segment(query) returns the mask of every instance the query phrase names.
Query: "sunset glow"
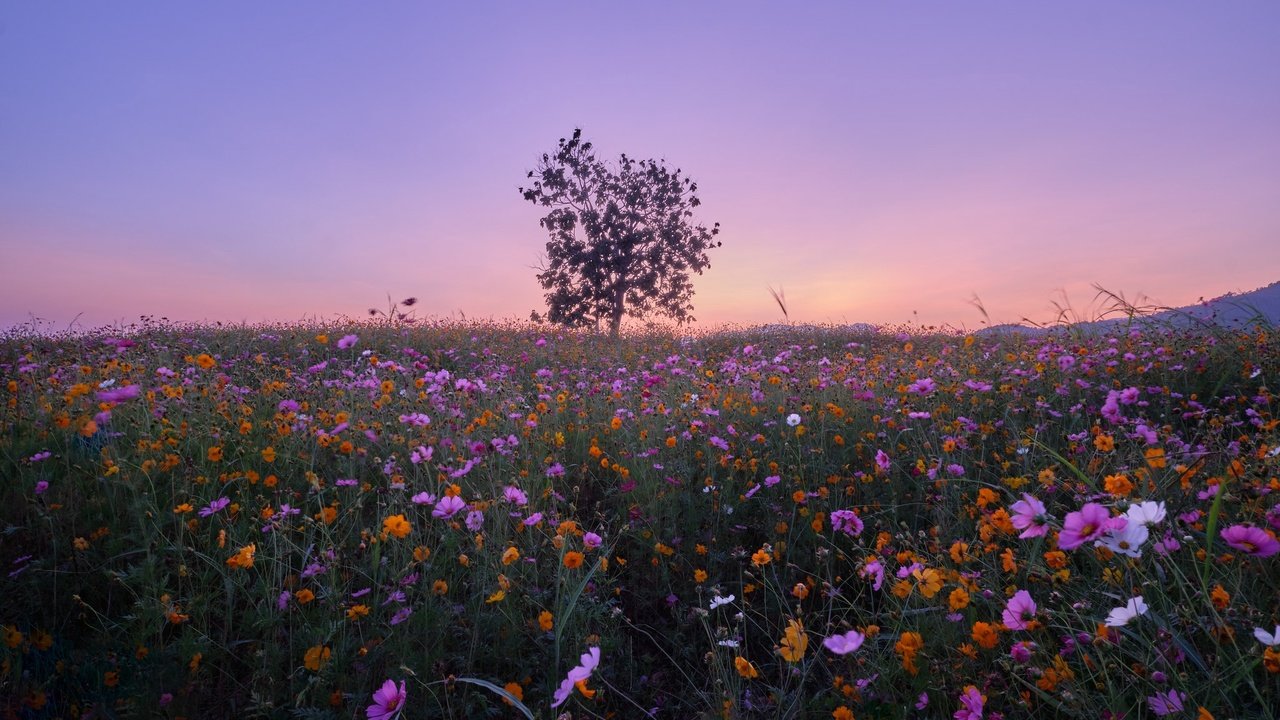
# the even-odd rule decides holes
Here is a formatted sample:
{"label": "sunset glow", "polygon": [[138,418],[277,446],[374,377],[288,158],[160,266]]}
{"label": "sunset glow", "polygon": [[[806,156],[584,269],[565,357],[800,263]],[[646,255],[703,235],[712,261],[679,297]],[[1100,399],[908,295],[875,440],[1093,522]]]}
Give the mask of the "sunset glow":
{"label": "sunset glow", "polygon": [[605,156],[665,157],[699,184],[700,220],[724,228],[693,300],[699,327],[783,321],[768,288],[784,289],[793,322],[982,326],[978,298],[994,322],[1052,321],[1056,299],[1087,313],[1096,285],[1171,307],[1280,280],[1280,5],[1273,3],[1020,4],[806,5],[725,2],[469,6],[302,4],[149,5],[10,3],[0,18],[0,329],[41,317],[58,328],[132,322],[145,315],[183,321],[259,322],[361,316],[392,298],[416,296],[419,317],[522,318],[544,307],[534,269],[547,238],[517,190],[540,156],[578,126]]}

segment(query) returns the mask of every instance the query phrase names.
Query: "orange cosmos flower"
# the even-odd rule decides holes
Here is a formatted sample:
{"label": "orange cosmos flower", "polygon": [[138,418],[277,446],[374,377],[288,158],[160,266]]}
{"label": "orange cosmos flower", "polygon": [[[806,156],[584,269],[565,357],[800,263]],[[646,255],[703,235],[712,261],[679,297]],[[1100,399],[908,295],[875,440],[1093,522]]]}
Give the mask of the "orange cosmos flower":
{"label": "orange cosmos flower", "polygon": [[779,654],[789,663],[798,663],[807,651],[808,639],[802,624],[796,620],[789,620],[783,637],[780,641]]}
{"label": "orange cosmos flower", "polygon": [[385,518],[383,522],[383,531],[400,539],[405,538],[411,531],[411,526],[402,513]]}

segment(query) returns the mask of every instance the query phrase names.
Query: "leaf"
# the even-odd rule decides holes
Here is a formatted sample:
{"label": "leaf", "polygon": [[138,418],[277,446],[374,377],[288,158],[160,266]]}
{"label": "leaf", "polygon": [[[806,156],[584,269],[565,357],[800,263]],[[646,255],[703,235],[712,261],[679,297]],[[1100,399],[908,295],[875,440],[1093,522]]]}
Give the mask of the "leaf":
{"label": "leaf", "polygon": [[489,690],[503,698],[526,716],[530,720],[536,720],[534,715],[520,700],[504,689],[491,682],[477,678],[461,677],[456,677],[455,681],[477,685]]}

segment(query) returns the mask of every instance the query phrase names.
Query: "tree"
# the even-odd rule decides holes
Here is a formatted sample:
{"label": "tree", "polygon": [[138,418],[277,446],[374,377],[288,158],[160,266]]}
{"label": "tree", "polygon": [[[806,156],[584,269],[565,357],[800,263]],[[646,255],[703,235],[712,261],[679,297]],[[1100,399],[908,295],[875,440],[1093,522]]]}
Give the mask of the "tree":
{"label": "tree", "polygon": [[539,223],[549,234],[546,260],[537,277],[546,292],[549,320],[573,327],[598,326],[607,321],[611,336],[617,336],[623,316],[639,317],[652,311],[681,323],[693,320],[691,272],[701,274],[709,265],[707,250],[722,245],[713,239],[719,232],[719,222],[709,229],[694,222],[692,210],[700,205],[695,182],[667,168],[664,161],[636,160],[623,154],[614,168],[596,158],[590,142],[584,142],[577,128],[570,139],[560,138],[555,154],[544,154],[536,169],[527,174],[533,185],[519,189],[524,199],[551,210]]}

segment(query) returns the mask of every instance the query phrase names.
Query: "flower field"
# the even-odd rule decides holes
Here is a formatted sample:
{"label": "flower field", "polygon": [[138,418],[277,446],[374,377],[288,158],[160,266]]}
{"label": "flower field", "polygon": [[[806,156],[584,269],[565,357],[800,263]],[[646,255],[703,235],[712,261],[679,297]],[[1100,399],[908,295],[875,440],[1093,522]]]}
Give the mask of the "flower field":
{"label": "flower field", "polygon": [[1280,342],[1271,331],[1120,331],[1117,335],[963,336],[805,328],[609,339],[530,325],[375,325],[226,328],[143,325],[124,333],[45,337],[10,334],[0,346],[0,717],[613,718],[1266,718],[1280,706],[1280,424],[1272,388],[1280,370]]}

